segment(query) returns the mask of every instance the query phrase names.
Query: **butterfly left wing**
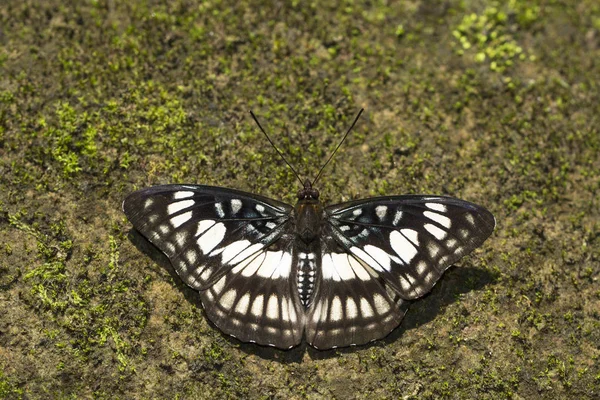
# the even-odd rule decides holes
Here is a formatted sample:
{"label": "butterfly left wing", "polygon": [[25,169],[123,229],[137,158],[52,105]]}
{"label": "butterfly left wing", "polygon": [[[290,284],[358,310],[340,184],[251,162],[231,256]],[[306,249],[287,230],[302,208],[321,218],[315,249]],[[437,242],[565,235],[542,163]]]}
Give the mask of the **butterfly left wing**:
{"label": "butterfly left wing", "polygon": [[321,236],[321,281],[312,307],[307,316],[307,342],[318,348],[327,348],[365,343],[384,337],[399,324],[404,315],[404,301],[417,298],[429,292],[446,269],[459,259],[483,243],[493,230],[495,223],[493,215],[483,208],[472,203],[448,197],[438,196],[396,196],[355,201],[325,208],[325,222]]}
{"label": "butterfly left wing", "polygon": [[290,277],[293,253],[293,228],[290,218],[293,207],[273,200],[231,189],[192,185],[163,185],[140,190],[129,195],[123,203],[123,210],[134,227],[163,252],[167,255],[181,279],[191,287],[199,291],[208,318],[224,332],[245,341],[285,348],[298,344],[302,336],[302,311],[294,293],[293,281]]}

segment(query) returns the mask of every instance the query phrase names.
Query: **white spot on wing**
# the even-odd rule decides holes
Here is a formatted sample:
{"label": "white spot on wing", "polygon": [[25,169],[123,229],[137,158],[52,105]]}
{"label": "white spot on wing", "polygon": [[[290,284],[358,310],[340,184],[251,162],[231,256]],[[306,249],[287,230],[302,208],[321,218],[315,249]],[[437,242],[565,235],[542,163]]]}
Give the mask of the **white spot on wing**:
{"label": "white spot on wing", "polygon": [[353,271],[349,263],[348,256],[346,253],[331,253],[331,257],[333,264],[333,266],[342,280],[350,280],[355,278]]}
{"label": "white spot on wing", "polygon": [[332,301],[330,308],[330,317],[331,321],[339,321],[342,319],[343,315],[343,311],[342,304],[340,300],[339,296],[335,296]]}
{"label": "white spot on wing", "polygon": [[425,224],[424,227],[428,232],[432,234],[435,238],[439,240],[443,240],[446,236],[447,232],[432,224]]}
{"label": "white spot on wing", "polygon": [[263,213],[265,210],[264,206],[260,204],[257,204],[255,207],[255,208],[259,213]]}
{"label": "white spot on wing", "polygon": [[404,229],[399,232],[397,231],[392,231],[390,235],[390,244],[392,248],[405,263],[409,264],[411,261],[418,253],[417,249],[405,236],[413,235],[412,234],[413,231],[416,235],[416,231],[408,229]]}
{"label": "white spot on wing", "polygon": [[283,251],[267,251],[266,256],[261,266],[257,271],[257,275],[266,278],[271,278],[275,272],[281,260],[283,255]]}
{"label": "white spot on wing", "polygon": [[180,260],[178,263],[178,267],[177,267],[179,272],[183,273],[187,273],[188,267],[188,265],[185,260]]}
{"label": "white spot on wing", "polygon": [[425,261],[422,261],[417,264],[416,271],[419,276],[423,275],[424,273],[427,269],[427,265]]}
{"label": "white spot on wing", "polygon": [[355,319],[358,315],[358,309],[356,303],[353,298],[349,297],[346,301],[346,317],[350,319]]}
{"label": "white spot on wing", "polygon": [[294,306],[294,304],[291,298],[288,299],[288,305],[289,303],[288,309],[290,313],[290,321],[294,322],[298,321],[298,315]]}
{"label": "white spot on wing", "polygon": [[[220,280],[215,283],[211,288],[214,292],[218,294],[219,293],[222,291],[225,285],[226,276],[223,276]],[[207,268],[206,270],[210,271],[211,270]]]}
{"label": "white spot on wing", "polygon": [[404,291],[409,292],[411,289],[411,283],[404,277],[400,277],[399,281],[401,286]]}
{"label": "white spot on wing", "polygon": [[416,246],[418,246],[419,245],[418,234],[416,230],[410,229],[402,229],[401,228],[400,233]]}
{"label": "white spot on wing", "polygon": [[218,223],[213,226],[209,229],[203,234],[197,240],[198,245],[204,254],[210,253],[214,248],[220,244],[223,239],[225,235],[226,231],[225,225],[222,223]]}
{"label": "white spot on wing", "polygon": [[475,224],[475,220],[472,214],[468,213],[470,214],[466,214],[465,217],[466,221],[472,226],[476,225]]}
{"label": "white spot on wing", "polygon": [[194,265],[196,263],[197,257],[197,252],[194,250],[188,250],[186,253],[186,257],[188,262],[190,265]]}
{"label": "white spot on wing", "polygon": [[180,247],[184,247],[185,242],[186,244],[187,233],[188,235],[187,231],[179,231],[181,232],[176,232],[175,235],[174,239],[176,244]]}
{"label": "white spot on wing", "polygon": [[222,263],[230,263],[231,260],[238,255],[251,244],[248,240],[241,240],[232,243],[226,246],[222,254]]}
{"label": "white spot on wing", "polygon": [[424,277],[426,278],[424,278],[427,283],[431,283],[433,281],[434,275],[433,271],[431,271]]}
{"label": "white spot on wing", "polygon": [[145,209],[149,208],[153,205],[154,201],[152,198],[147,198],[144,203],[144,207]]}
{"label": "white spot on wing", "polygon": [[277,225],[277,224],[271,221],[270,221],[265,224],[265,226],[269,229],[274,229]]}
{"label": "white spot on wing", "polygon": [[387,211],[387,209],[388,207],[384,205],[379,205],[381,206],[377,206],[375,209],[376,214],[379,219],[382,220],[385,218]]}
{"label": "white spot on wing", "polygon": [[447,217],[443,215],[434,212],[426,211],[425,210],[424,215],[424,216],[438,223],[447,229],[450,228],[451,224],[451,220]]}
{"label": "white spot on wing", "polygon": [[[205,266],[201,266],[198,270],[202,270],[200,277],[201,281],[206,282],[210,277],[212,273],[212,269]],[[224,284],[224,280],[220,280],[223,281]]]}
{"label": "white spot on wing", "polygon": [[313,321],[316,322],[317,322],[324,317],[322,314],[323,308],[322,306],[323,302],[321,301],[319,302],[318,302],[313,313]]}
{"label": "white spot on wing", "polygon": [[207,230],[215,224],[215,221],[211,220],[203,220],[198,223],[198,228],[195,236],[197,237]]}
{"label": "white spot on wing", "polygon": [[366,298],[362,297],[361,298],[360,303],[360,307],[361,313],[364,318],[368,318],[373,316],[374,315],[373,310]]}
{"label": "white spot on wing", "polygon": [[224,293],[221,297],[219,303],[223,308],[228,309],[228,310],[232,308],[234,303],[237,296],[237,293],[235,289],[231,289]]}
{"label": "white spot on wing", "polygon": [[425,205],[426,207],[439,212],[445,212],[447,211],[447,207],[445,205],[438,203],[425,203]]}
{"label": "white spot on wing", "polygon": [[176,216],[171,219],[171,224],[176,228],[180,227],[183,224],[191,219],[192,215],[192,211],[189,211],[182,214]]}
{"label": "white spot on wing", "polygon": [[247,258],[236,265],[235,266],[235,267],[231,269],[231,274],[238,274],[247,266],[253,261],[253,257],[249,257]]}
{"label": "white spot on wing", "polygon": [[292,258],[291,253],[287,252],[284,252],[280,262],[277,269],[278,277],[281,278],[286,278],[290,275],[292,263]]}
{"label": "white spot on wing", "polygon": [[265,252],[261,252],[254,258],[252,260],[241,272],[242,276],[246,277],[250,277],[256,274],[257,270],[261,267],[262,262],[266,256]]}
{"label": "white spot on wing", "polygon": [[340,281],[341,279],[334,265],[333,260],[331,254],[327,253],[323,254],[322,261],[322,278],[326,280]]}
{"label": "white spot on wing", "polygon": [[174,199],[182,199],[186,198],[191,197],[194,195],[194,192],[188,191],[179,191],[174,193]]}
{"label": "white spot on wing", "polygon": [[402,217],[403,214],[402,211],[398,210],[398,212],[397,210],[394,217],[393,224],[395,226],[397,226],[399,222]]}
{"label": "white spot on wing", "polygon": [[376,292],[373,296],[373,300],[375,305],[375,308],[378,314],[383,314],[387,313],[390,309],[391,308],[389,303],[381,294],[377,293]]}
{"label": "white spot on wing", "polygon": [[355,257],[351,256],[348,257],[350,265],[352,268],[356,276],[363,281],[367,281],[371,279],[371,275],[369,274],[365,268]]}
{"label": "white spot on wing", "polygon": [[427,248],[429,252],[431,258],[436,258],[440,250],[440,247],[436,244],[433,242],[431,242],[427,244]]}
{"label": "white spot on wing", "polygon": [[194,200],[185,200],[183,201],[179,201],[169,204],[167,208],[167,211],[169,215],[173,214],[186,208],[190,207],[194,204]]}
{"label": "white spot on wing", "polygon": [[377,271],[383,272],[384,271],[381,267],[371,256],[361,249],[355,246],[354,246],[350,248],[350,251],[360,259],[362,260],[372,268]]}
{"label": "white spot on wing", "polygon": [[263,245],[259,243],[256,243],[250,246],[249,246],[242,251],[233,258],[230,262],[230,264],[235,264],[239,263],[249,257],[250,257],[263,248]]}
{"label": "white spot on wing", "polygon": [[251,311],[252,314],[257,317],[261,317],[263,313],[264,298],[264,294],[259,294],[255,299],[252,304]]}
{"label": "white spot on wing", "polygon": [[240,210],[242,206],[242,201],[238,199],[232,199],[231,202],[231,209],[233,214],[237,214]]}
{"label": "white spot on wing", "polygon": [[358,208],[354,210],[352,211],[354,212],[352,212],[354,216],[358,216],[362,214],[362,209]]}
{"label": "white spot on wing", "polygon": [[384,270],[389,271],[391,270],[390,256],[383,250],[378,247],[371,245],[365,245],[364,249]]}
{"label": "white spot on wing", "polygon": [[282,301],[281,314],[282,312],[281,319],[284,321],[289,321],[291,320],[290,315],[291,303],[285,298],[283,298]]}
{"label": "white spot on wing", "polygon": [[278,319],[279,317],[279,309],[277,295],[275,294],[271,294],[268,301],[266,310],[266,314],[268,318],[273,319]]}
{"label": "white spot on wing", "polygon": [[225,215],[223,208],[223,207],[222,203],[218,202],[220,203],[215,203],[215,210],[219,218],[223,218]]}

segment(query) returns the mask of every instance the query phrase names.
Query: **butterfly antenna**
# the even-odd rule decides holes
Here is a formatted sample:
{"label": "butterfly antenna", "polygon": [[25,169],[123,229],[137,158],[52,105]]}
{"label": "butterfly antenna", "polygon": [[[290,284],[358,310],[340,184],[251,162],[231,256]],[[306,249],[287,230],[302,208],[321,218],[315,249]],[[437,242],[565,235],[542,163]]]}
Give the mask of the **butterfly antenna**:
{"label": "butterfly antenna", "polygon": [[364,108],[361,108],[361,109],[358,113],[354,121],[342,139],[329,158],[326,162],[321,168],[315,179],[313,180],[312,185],[313,187],[317,181],[321,175],[321,174],[325,168],[332,159],[347,137],[357,122],[364,110]]}
{"label": "butterfly antenna", "polygon": [[250,111],[250,113],[255,122],[258,126],[269,142],[292,171],[303,186],[304,184],[302,180],[299,175],[293,167],[286,159],[279,149],[278,149],[270,138],[265,131],[261,125],[252,111]]}

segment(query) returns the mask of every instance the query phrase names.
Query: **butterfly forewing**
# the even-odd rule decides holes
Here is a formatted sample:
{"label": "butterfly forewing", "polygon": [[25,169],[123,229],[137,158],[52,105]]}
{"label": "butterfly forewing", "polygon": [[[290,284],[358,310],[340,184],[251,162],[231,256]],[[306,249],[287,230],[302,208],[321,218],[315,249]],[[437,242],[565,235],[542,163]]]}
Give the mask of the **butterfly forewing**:
{"label": "butterfly forewing", "polygon": [[138,191],[127,197],[123,204],[123,210],[136,229],[168,256],[181,278],[190,286],[196,289],[203,289],[213,284],[220,276],[237,263],[275,241],[286,229],[291,210],[287,205],[259,197],[250,197],[243,192],[204,186],[180,185],[164,185]]}
{"label": "butterfly forewing", "polygon": [[332,231],[332,236],[347,251],[366,264],[404,299],[415,299],[430,291],[433,286],[447,268],[459,259],[483,243],[492,232],[495,225],[494,217],[485,209],[472,203],[448,197],[438,196],[396,196],[363,200],[332,206],[325,209],[326,217]]}

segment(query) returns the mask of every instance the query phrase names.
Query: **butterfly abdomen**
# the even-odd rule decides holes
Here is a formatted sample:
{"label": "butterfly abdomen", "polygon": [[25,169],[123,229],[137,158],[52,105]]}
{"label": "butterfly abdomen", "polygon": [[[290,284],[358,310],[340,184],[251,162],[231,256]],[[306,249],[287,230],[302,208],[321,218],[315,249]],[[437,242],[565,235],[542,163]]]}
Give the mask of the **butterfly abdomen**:
{"label": "butterfly abdomen", "polygon": [[309,199],[299,200],[296,206],[294,214],[296,226],[296,249],[297,253],[296,270],[297,287],[299,299],[305,310],[309,308],[313,301],[318,277],[317,264],[320,253],[320,245],[319,238],[321,230],[322,218],[322,208],[318,200]]}
{"label": "butterfly abdomen", "polygon": [[313,301],[316,290],[318,275],[318,261],[320,246],[318,241],[314,241],[307,246],[301,239],[297,239],[297,247],[298,251],[297,256],[297,276],[296,276],[298,296],[301,303],[305,310],[309,308]]}

